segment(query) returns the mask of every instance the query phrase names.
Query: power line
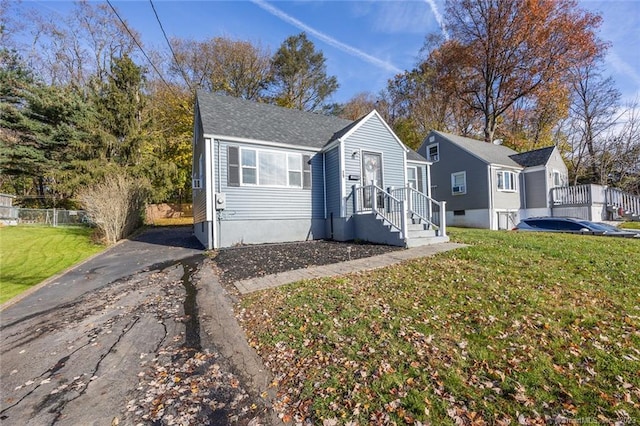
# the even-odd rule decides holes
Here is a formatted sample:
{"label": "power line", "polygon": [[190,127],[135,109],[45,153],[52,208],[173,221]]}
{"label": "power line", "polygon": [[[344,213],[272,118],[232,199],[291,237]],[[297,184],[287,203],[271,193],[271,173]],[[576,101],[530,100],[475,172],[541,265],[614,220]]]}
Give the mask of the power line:
{"label": "power line", "polygon": [[193,92],[193,89],[186,75],[182,66],[178,60],[177,56],[174,51],[165,31],[158,14],[152,0],[149,0],[157,21],[173,57],[176,64],[185,82],[191,91]]}
{"label": "power line", "polygon": [[141,45],[137,40],[130,30],[125,22],[120,16],[115,8],[111,3],[110,0],[105,0],[110,7],[123,26],[149,63],[151,65],[162,81],[176,97],[179,97],[174,88],[168,83],[155,65],[146,53]]}

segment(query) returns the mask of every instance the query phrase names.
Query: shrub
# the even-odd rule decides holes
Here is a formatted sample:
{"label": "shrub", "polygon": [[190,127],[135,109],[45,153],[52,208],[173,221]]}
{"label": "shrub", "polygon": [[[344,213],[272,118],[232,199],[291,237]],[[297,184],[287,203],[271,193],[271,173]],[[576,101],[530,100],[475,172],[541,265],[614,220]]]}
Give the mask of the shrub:
{"label": "shrub", "polygon": [[142,224],[145,202],[148,195],[146,182],[123,174],[113,174],[105,176],[103,180],[81,191],[78,196],[89,217],[96,226],[107,244],[112,244],[129,235]]}

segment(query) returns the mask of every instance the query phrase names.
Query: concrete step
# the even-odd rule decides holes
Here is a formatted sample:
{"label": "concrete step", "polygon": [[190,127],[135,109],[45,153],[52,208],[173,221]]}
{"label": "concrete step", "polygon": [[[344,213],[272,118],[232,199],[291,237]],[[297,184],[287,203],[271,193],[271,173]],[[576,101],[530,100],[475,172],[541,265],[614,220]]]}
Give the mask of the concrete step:
{"label": "concrete step", "polygon": [[407,238],[406,243],[407,248],[417,247],[422,246],[442,243],[449,242],[449,237],[447,236],[444,237],[440,236],[436,236],[432,237]]}
{"label": "concrete step", "polygon": [[408,229],[407,233],[408,238],[418,238],[435,237],[436,235],[436,231],[434,230],[430,230],[420,229],[416,230]]}
{"label": "concrete step", "polygon": [[426,224],[416,223],[408,223],[407,226],[408,231],[418,231],[423,230],[426,228],[425,225]]}

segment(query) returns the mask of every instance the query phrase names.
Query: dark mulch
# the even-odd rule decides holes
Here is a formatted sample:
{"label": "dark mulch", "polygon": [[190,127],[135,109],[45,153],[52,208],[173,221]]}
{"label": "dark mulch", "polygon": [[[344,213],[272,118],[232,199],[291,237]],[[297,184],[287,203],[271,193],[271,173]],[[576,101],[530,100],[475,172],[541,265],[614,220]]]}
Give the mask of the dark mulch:
{"label": "dark mulch", "polygon": [[330,264],[378,255],[403,249],[399,247],[359,242],[339,242],[319,240],[305,242],[252,245],[234,247],[220,250],[214,258],[223,283],[228,284],[245,279],[314,266]]}

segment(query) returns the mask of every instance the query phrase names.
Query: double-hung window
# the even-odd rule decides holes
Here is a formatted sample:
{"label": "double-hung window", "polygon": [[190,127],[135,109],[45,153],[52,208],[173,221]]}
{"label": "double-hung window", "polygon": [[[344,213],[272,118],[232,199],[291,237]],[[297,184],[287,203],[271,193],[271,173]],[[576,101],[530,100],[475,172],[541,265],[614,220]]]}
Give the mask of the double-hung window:
{"label": "double-hung window", "polygon": [[228,151],[228,186],[247,186],[286,187],[310,189],[311,185],[311,165],[310,156],[299,153],[290,153],[279,151],[229,146]]}
{"label": "double-hung window", "polygon": [[466,171],[462,171],[460,172],[452,173],[451,175],[452,195],[459,195],[466,194]]}
{"label": "double-hung window", "polygon": [[433,162],[438,162],[439,160],[439,145],[438,143],[434,143],[427,146],[427,160]]}
{"label": "double-hung window", "polygon": [[418,189],[418,182],[417,167],[415,167],[409,166],[411,167],[407,167],[407,180],[408,186],[414,189]]}
{"label": "double-hung window", "polygon": [[288,176],[288,186],[297,187],[302,187],[302,156],[298,154],[287,154]]}
{"label": "double-hung window", "polygon": [[257,159],[256,161],[257,154],[256,150],[244,149],[241,152],[242,183],[246,185],[255,185],[258,183],[257,178]]}
{"label": "double-hung window", "polygon": [[502,191],[515,192],[517,187],[516,186],[516,173],[509,171],[497,171],[497,184],[498,190]]}

